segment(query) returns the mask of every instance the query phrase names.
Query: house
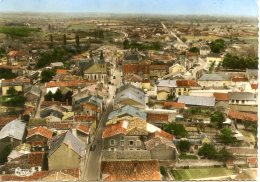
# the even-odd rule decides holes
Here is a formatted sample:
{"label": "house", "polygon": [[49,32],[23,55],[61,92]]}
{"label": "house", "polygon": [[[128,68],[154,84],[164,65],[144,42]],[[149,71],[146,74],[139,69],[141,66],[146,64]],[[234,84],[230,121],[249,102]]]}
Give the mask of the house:
{"label": "house", "polygon": [[15,78],[17,79],[2,80],[0,84],[1,86],[2,95],[5,96],[7,95],[7,91],[12,87],[18,92],[24,92],[24,90],[30,86],[30,81],[29,79]]}
{"label": "house", "polygon": [[40,111],[40,116],[43,118],[49,117],[50,120],[55,121],[53,120],[57,121],[61,121],[64,115],[63,112],[69,112],[67,111],[69,110],[64,107],[56,105],[51,105],[51,106],[44,108]]}
{"label": "house", "polygon": [[48,148],[47,142],[52,138],[53,134],[53,132],[44,127],[40,126],[41,127],[35,127],[28,130],[28,133],[26,137],[26,143],[28,143],[30,144],[32,148],[31,150],[34,151],[46,151]]}
{"label": "house", "polygon": [[184,73],[186,70],[187,69],[183,66],[177,63],[178,64],[174,64],[170,67],[169,68],[169,74],[174,75],[181,73]]}
{"label": "house", "polygon": [[236,105],[249,105],[253,106],[258,105],[258,103],[257,94],[249,92],[230,92],[229,95],[229,104]]}
{"label": "house", "polygon": [[221,88],[226,87],[231,85],[231,81],[228,75],[223,73],[218,73],[220,74],[214,73],[210,74],[205,74],[201,76],[198,80],[198,84],[203,87],[208,88],[219,88],[217,87]]}
{"label": "house", "polygon": [[29,106],[37,106],[38,103],[41,96],[41,90],[40,88],[36,86],[32,86],[29,91],[24,94],[25,98],[26,96],[26,101]]}
{"label": "house", "polygon": [[157,86],[157,100],[167,100],[169,96],[175,96],[175,88],[177,87],[176,82],[176,80],[159,80]]}
{"label": "house", "polygon": [[108,118],[108,120],[110,120],[114,118],[118,118],[126,116],[135,117],[146,120],[146,114],[145,112],[140,110],[141,109],[128,105],[126,105],[109,113]]}
{"label": "house", "polygon": [[179,96],[178,101],[178,103],[185,103],[185,105],[192,106],[199,106],[214,107],[215,105],[215,97],[199,96],[186,96],[182,95],[184,96]]}
{"label": "house", "polygon": [[212,64],[214,64],[215,68],[216,67],[220,64],[222,63],[223,59],[219,54],[212,53],[208,55],[207,55],[206,59],[207,61],[207,65],[210,66]]}
{"label": "house", "polygon": [[200,55],[203,56],[208,56],[206,55],[210,54],[211,51],[209,46],[203,46],[201,47],[200,48]]}
{"label": "house", "polygon": [[90,141],[90,137],[91,127],[86,125],[87,124],[78,123],[76,127],[76,136],[80,139],[85,143],[88,144]]}
{"label": "house", "polygon": [[227,114],[229,118],[233,119],[237,121],[247,121],[251,122],[256,123],[258,122],[258,118],[257,114],[254,113],[242,112],[234,110],[232,110],[230,109]]}
{"label": "house", "polygon": [[250,82],[251,83],[257,82],[258,80],[258,69],[246,69],[246,76]]}
{"label": "house", "polygon": [[198,83],[194,80],[178,80],[176,81],[175,96],[177,97],[181,95],[189,95],[189,91],[193,89],[198,89],[199,87]]}
{"label": "house", "polygon": [[247,158],[247,164],[249,168],[257,168],[258,166],[258,158],[256,157],[249,157],[251,158]]}
{"label": "house", "polygon": [[88,114],[86,115],[94,116],[99,120],[101,116],[101,114],[103,110],[103,105],[102,98],[98,96],[91,96],[91,95],[83,99],[81,99],[81,103],[82,109],[83,114]]}
{"label": "house", "polygon": [[163,160],[176,160],[178,155],[179,154],[175,145],[173,142],[173,138],[171,139],[170,140],[160,135],[157,135],[157,134],[153,136],[145,142],[144,141],[147,151],[148,149],[151,153],[151,157],[152,159]]}
{"label": "house", "polygon": [[50,146],[48,157],[49,170],[64,169],[79,168],[80,166],[81,159],[85,154],[85,146],[84,142],[83,142],[75,136],[73,135],[71,130],[68,130],[68,131],[62,134],[52,138],[53,139],[49,142]]}
{"label": "house", "polygon": [[157,160],[125,160],[123,161],[102,161],[101,166],[101,177],[102,181],[159,181],[161,180],[161,176],[160,172],[159,163]]}
{"label": "house", "polygon": [[26,124],[20,120],[18,120],[16,119],[6,124],[0,131],[0,149],[3,149],[6,145],[11,144],[13,148],[19,145],[24,142],[26,133]]}
{"label": "house", "polygon": [[50,67],[55,68],[59,68],[64,66],[65,65],[61,62],[53,62],[55,63],[51,63],[50,66]]}
{"label": "house", "polygon": [[201,133],[200,135],[200,139],[202,146],[203,144],[207,144],[211,143],[211,141],[205,133]]}
{"label": "house", "polygon": [[149,66],[149,70],[150,78],[160,78],[167,74],[168,70],[168,66],[164,64],[152,64]]}
{"label": "house", "polygon": [[185,103],[171,102],[173,101],[168,101],[163,103],[163,108],[166,109],[175,110],[177,114],[178,113],[183,113],[183,112],[185,108]]}
{"label": "house", "polygon": [[100,56],[99,60],[97,60],[91,56],[92,57],[88,60],[84,62],[81,62],[81,64],[79,67],[83,73],[85,79],[87,79],[91,81],[98,81],[102,83],[107,83],[108,79],[108,68],[107,64],[104,59],[103,55],[103,51],[101,50]]}
{"label": "house", "polygon": [[117,89],[115,97],[115,102],[114,100],[115,105],[119,106],[119,107],[123,105],[128,105],[140,108],[144,108],[145,106],[146,101],[145,100],[145,94],[143,90],[136,87],[130,84],[126,84],[128,85],[124,85]]}

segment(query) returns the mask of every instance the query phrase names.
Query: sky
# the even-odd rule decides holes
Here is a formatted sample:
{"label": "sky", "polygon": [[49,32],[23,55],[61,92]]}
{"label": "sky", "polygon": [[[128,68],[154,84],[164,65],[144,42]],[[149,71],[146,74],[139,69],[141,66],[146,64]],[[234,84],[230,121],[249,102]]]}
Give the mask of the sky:
{"label": "sky", "polygon": [[224,15],[247,16],[251,16],[258,17],[258,8],[256,0],[0,0],[0,12],[60,12],[73,13],[77,12],[82,13],[88,13],[92,12],[97,13],[130,13],[153,14],[178,15]]}

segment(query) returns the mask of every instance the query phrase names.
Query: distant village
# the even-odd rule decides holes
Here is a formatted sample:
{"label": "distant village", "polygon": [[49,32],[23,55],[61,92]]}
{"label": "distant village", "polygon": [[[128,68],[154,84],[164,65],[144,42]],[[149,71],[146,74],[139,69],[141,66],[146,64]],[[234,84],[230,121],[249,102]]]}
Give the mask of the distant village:
{"label": "distant village", "polygon": [[[258,161],[257,149],[258,105],[258,88],[257,23],[248,22],[232,23],[220,20],[216,23],[204,21],[194,23],[158,19],[117,19],[108,21],[104,19],[86,19],[82,18],[65,20],[47,19],[38,20],[22,17],[23,24],[13,23],[9,25],[6,19],[0,20],[0,181],[76,181],[81,180],[98,181],[121,181],[200,180],[256,180]],[[256,37],[256,43],[245,39]]]}

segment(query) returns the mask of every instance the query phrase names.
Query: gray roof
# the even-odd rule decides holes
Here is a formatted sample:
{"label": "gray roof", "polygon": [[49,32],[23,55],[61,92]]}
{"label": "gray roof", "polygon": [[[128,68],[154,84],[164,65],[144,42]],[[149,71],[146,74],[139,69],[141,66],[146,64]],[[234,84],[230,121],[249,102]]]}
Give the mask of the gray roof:
{"label": "gray roof", "polygon": [[225,74],[218,74],[212,73],[214,74],[205,74],[201,76],[198,80],[201,81],[225,81],[230,80],[229,76]]}
{"label": "gray roof", "polygon": [[171,87],[172,88],[177,87],[176,82],[176,80],[160,80],[157,82],[159,82],[157,86],[158,87]]}
{"label": "gray roof", "polygon": [[230,92],[229,95],[229,99],[232,100],[256,100],[256,95],[254,93],[248,92]]}
{"label": "gray roof", "polygon": [[108,119],[109,120],[113,119],[112,118],[120,116],[126,114],[130,115],[134,117],[137,117],[142,119],[146,119],[146,113],[141,111],[139,111],[141,110],[137,108],[132,106],[127,105],[125,106],[124,106],[121,108],[113,111],[109,114]]}
{"label": "gray roof", "polygon": [[30,93],[35,95],[39,97],[40,97],[41,91],[41,89],[37,86],[32,86],[29,91],[28,93]]}
{"label": "gray roof", "polygon": [[184,104],[189,105],[206,106],[215,106],[215,97],[198,96],[187,96],[181,95],[183,96],[179,96],[178,101],[178,103],[186,103]]}
{"label": "gray roof", "polygon": [[129,84],[130,85],[125,85],[119,88],[117,91],[115,98],[115,103],[117,103],[124,100],[128,99],[135,100],[133,101],[137,102],[142,105],[145,105],[145,95],[143,90],[138,88],[134,86]]}
{"label": "gray roof", "polygon": [[1,129],[0,134],[0,140],[7,137],[13,138],[18,140],[22,140],[25,132],[26,126],[27,125],[20,120],[14,120],[8,123]]}
{"label": "gray roof", "polygon": [[84,142],[83,142],[75,136],[73,135],[71,130],[68,130],[67,132],[60,135],[52,141],[51,142],[50,147],[49,156],[53,154],[61,145],[61,144],[65,144],[79,155],[82,156],[84,155],[85,151],[85,146]]}
{"label": "gray roof", "polygon": [[257,77],[258,75],[258,69],[246,69],[246,72],[248,75]]}

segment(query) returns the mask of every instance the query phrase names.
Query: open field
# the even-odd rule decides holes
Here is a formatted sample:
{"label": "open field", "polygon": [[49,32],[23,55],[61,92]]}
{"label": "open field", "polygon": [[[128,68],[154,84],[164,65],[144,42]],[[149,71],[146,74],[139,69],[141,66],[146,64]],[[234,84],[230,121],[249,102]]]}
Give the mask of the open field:
{"label": "open field", "polygon": [[186,169],[172,170],[171,172],[173,176],[176,180],[189,180],[206,178],[215,177],[228,176],[234,174],[234,171],[229,169],[223,168],[196,168],[192,169]]}

